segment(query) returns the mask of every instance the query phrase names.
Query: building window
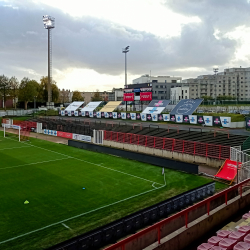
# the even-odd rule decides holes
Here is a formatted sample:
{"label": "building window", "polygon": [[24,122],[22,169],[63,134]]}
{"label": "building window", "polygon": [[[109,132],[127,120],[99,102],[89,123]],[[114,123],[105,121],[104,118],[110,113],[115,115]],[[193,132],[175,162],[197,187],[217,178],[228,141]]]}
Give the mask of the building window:
{"label": "building window", "polygon": [[158,85],[154,86],[157,88],[158,88]]}
{"label": "building window", "polygon": [[187,90],[185,90],[185,93],[187,93]]}
{"label": "building window", "polygon": [[163,88],[163,85],[160,85],[160,88]]}
{"label": "building window", "polygon": [[157,80],[153,80],[151,81],[157,83],[159,81]]}

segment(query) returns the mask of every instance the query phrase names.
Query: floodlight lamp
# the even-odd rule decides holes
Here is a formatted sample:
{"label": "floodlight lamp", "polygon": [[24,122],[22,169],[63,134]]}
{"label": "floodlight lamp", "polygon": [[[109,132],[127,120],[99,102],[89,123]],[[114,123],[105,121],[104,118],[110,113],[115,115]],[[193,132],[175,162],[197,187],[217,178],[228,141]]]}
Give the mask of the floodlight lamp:
{"label": "floodlight lamp", "polygon": [[130,52],[129,51],[129,47],[131,46],[128,46],[122,49],[123,54],[124,53]]}
{"label": "floodlight lamp", "polygon": [[50,29],[55,28],[55,18],[52,17],[47,15],[44,15],[43,18],[44,28],[46,29]]}

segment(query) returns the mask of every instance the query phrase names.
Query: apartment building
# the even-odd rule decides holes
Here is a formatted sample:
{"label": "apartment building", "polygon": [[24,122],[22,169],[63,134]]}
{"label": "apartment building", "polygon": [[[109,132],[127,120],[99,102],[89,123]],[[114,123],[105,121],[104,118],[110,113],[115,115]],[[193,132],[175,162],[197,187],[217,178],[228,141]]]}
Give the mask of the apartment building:
{"label": "apartment building", "polygon": [[142,76],[133,80],[133,84],[128,85],[127,89],[134,89],[141,88],[152,87],[152,99],[170,99],[171,93],[171,88],[176,87],[181,87],[181,82],[182,78],[181,77],[167,76],[156,76],[142,75]]}
{"label": "apartment building", "polygon": [[239,100],[244,100],[250,97],[250,68],[245,68],[239,67],[241,68],[235,68],[225,69],[224,71],[214,75],[202,75],[195,78],[186,79],[181,82],[186,86],[189,86],[189,92],[190,98],[196,98],[204,96],[211,96],[212,98],[216,98],[219,96],[230,96],[235,97]]}

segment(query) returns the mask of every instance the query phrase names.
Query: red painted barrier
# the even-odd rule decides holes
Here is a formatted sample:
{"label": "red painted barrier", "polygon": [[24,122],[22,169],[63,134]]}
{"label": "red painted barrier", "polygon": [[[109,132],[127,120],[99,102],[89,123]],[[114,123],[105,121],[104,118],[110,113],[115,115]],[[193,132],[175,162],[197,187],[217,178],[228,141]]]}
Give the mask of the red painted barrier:
{"label": "red painted barrier", "polygon": [[65,132],[57,131],[57,136],[60,137],[71,139],[73,138],[73,135],[74,134]]}
{"label": "red painted barrier", "polygon": [[226,159],[230,158],[230,146],[225,146],[198,142],[182,140],[170,138],[155,137],[136,134],[107,131],[104,131],[104,140],[114,141],[118,142],[144,146],[147,147],[165,150],[174,152],[178,152],[188,154],[207,157],[219,159]]}
{"label": "red painted barrier", "polygon": [[188,227],[188,223],[190,223],[188,214],[193,210],[197,208],[205,205],[207,207],[207,211],[208,217],[210,212],[210,207],[209,205],[211,201],[220,197],[225,197],[225,203],[226,205],[228,201],[227,199],[228,195],[227,194],[233,190],[237,189],[239,193],[242,197],[242,193],[241,191],[243,186],[249,186],[250,180],[250,179],[248,179],[244,181],[218,193],[192,206],[185,209],[180,212],[169,217],[145,229],[141,230],[141,231],[130,236],[104,249],[107,250],[122,250],[126,249],[126,246],[131,244],[134,240],[135,241],[143,240],[140,238],[144,236],[146,237],[147,232],[154,232],[157,237],[158,245],[159,243],[160,245],[162,236],[161,235],[161,228],[166,227],[167,224],[172,220],[181,217],[185,218],[185,225],[187,229]]}

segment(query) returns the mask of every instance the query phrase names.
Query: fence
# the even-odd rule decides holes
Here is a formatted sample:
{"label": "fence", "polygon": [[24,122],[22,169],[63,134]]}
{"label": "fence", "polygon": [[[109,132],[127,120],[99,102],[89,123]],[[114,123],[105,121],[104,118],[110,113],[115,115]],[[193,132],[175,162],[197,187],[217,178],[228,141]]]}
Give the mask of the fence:
{"label": "fence", "polygon": [[104,131],[104,140],[113,141],[121,143],[125,143],[153,148],[176,152],[194,155],[213,158],[220,159],[230,159],[230,147],[226,146],[204,143],[200,142],[188,141],[178,139],[149,136],[134,134],[108,131]]}
{"label": "fence", "polygon": [[[157,223],[129,237],[124,239],[119,242],[112,245],[104,249],[107,250],[122,250],[127,249],[126,246],[130,245],[130,247],[133,242],[141,240],[142,243],[142,236],[146,237],[148,233],[154,234],[159,244],[161,244],[161,238],[165,236],[162,233],[162,228],[167,227],[167,224],[174,220],[174,219],[183,218],[185,227],[188,228],[188,223],[192,222],[194,219],[190,220],[189,216],[194,210],[200,207],[205,206],[207,215],[209,216],[212,209],[210,209],[210,203],[217,199],[224,199],[224,204],[227,205],[228,201],[235,197],[234,195],[230,195],[232,191],[236,191],[241,197],[245,186],[249,186],[250,179],[247,180],[229,188],[206,199],[192,206]],[[148,245],[153,244],[148,242]]]}

